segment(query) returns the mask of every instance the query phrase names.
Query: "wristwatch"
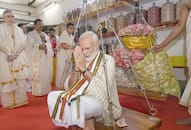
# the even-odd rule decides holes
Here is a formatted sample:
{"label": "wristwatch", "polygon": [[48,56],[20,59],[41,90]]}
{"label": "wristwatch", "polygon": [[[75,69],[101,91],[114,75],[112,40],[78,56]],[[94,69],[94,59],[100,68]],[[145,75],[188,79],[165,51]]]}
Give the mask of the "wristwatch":
{"label": "wristwatch", "polygon": [[82,72],[83,77],[85,77],[85,73],[89,70],[86,69],[83,71]]}

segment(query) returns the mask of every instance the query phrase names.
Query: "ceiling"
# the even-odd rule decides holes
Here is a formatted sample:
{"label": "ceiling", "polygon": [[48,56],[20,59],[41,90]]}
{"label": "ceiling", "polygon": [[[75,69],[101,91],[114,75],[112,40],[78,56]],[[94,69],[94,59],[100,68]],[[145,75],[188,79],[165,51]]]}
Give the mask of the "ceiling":
{"label": "ceiling", "polygon": [[21,20],[28,21],[32,21],[37,18],[39,17],[42,12],[43,9],[53,1],[59,1],[57,0],[0,0],[0,23],[3,22],[4,22],[4,20],[2,16],[2,12],[6,9],[8,9],[12,10],[15,16],[17,22],[18,21],[23,21]]}
{"label": "ceiling", "polygon": [[9,4],[14,4],[27,5],[28,6],[29,5],[30,6],[37,7],[45,3],[47,0],[0,0],[0,2],[6,3]]}

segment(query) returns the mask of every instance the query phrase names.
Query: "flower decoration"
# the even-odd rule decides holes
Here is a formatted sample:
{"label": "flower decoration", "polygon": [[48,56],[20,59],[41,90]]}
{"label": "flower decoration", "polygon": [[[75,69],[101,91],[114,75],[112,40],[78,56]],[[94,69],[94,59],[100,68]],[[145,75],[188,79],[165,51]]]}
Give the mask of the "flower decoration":
{"label": "flower decoration", "polygon": [[[114,57],[116,66],[121,67],[125,70],[129,68],[130,68],[130,64],[133,64],[132,65],[137,63],[143,59],[145,55],[145,51],[144,50],[136,49],[117,49],[110,54]],[[127,55],[129,59],[128,59],[124,56]],[[130,60],[130,63],[129,62]]]}
{"label": "flower decoration", "polygon": [[155,31],[153,27],[147,24],[138,23],[136,24],[130,25],[120,30],[119,29],[118,35],[121,36],[154,36],[155,38],[156,34]]}

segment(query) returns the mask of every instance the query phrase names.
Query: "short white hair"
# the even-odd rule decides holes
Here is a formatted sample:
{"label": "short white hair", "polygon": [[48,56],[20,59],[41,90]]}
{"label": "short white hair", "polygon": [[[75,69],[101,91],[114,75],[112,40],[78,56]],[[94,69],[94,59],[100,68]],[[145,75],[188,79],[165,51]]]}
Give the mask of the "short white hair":
{"label": "short white hair", "polygon": [[92,31],[87,31],[82,34],[81,35],[79,39],[80,40],[86,37],[91,35],[93,39],[94,44],[95,43],[98,42],[98,37],[96,33]]}
{"label": "short white hair", "polygon": [[3,16],[4,18],[5,14],[10,13],[12,13],[12,11],[8,9],[7,8],[4,12],[3,10]]}

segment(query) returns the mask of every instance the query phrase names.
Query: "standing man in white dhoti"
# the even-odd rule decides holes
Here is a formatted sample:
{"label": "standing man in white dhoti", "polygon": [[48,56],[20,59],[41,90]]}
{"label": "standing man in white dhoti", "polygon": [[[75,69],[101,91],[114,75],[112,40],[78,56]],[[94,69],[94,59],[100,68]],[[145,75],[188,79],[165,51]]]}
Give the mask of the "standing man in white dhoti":
{"label": "standing man in white dhoti", "polygon": [[181,98],[180,103],[180,104],[188,107],[189,108],[188,111],[191,116],[191,76],[190,78],[191,74],[191,0],[182,0],[181,7],[181,11],[180,18],[178,23],[167,38],[160,44],[158,45],[154,48],[156,52],[160,51],[161,50],[166,46],[173,40],[179,36],[183,31],[185,28],[186,26],[186,39],[187,57],[187,66],[189,71],[188,74],[189,79],[187,83],[187,85]]}
{"label": "standing man in white dhoti", "polygon": [[28,101],[25,89],[26,87],[25,79],[26,79],[29,73],[29,67],[26,56],[24,51],[25,45],[26,47],[25,40],[26,40],[23,31],[18,27],[14,23],[14,17],[13,13],[9,10],[5,10],[3,13],[3,17],[5,18],[5,23],[1,24],[0,27],[0,64],[1,62],[0,69],[0,91],[1,105],[5,108],[13,108],[21,106],[28,103]]}
{"label": "standing man in white dhoti", "polygon": [[99,49],[99,43],[97,35],[93,32],[89,31],[81,35],[79,41],[79,45],[74,50],[73,55],[74,53],[75,65],[74,70],[70,76],[66,79],[65,86],[66,91],[54,91],[49,93],[48,98],[48,106],[50,115],[55,125],[65,127],[76,125],[86,130],[95,130],[95,120],[103,122],[104,125],[109,126],[112,124],[112,119],[110,115],[110,111],[108,108],[109,105],[107,92],[107,86],[110,91],[113,111],[114,120],[118,119],[121,115],[121,106],[120,106],[117,92],[115,76],[115,63],[113,58],[109,55],[105,55],[106,61],[106,69],[108,70],[107,74],[108,78],[108,85],[106,83],[106,79],[105,70],[103,64],[103,53]]}
{"label": "standing man in white dhoti", "polygon": [[32,89],[32,94],[35,96],[43,96],[48,94],[51,89],[52,74],[53,68],[53,53],[51,44],[49,40],[49,38],[42,30],[43,27],[42,20],[38,19],[34,21],[34,30],[28,33],[27,38],[27,42],[26,53],[28,58],[30,62],[31,70],[29,79],[31,79]]}
{"label": "standing man in white dhoti", "polygon": [[57,45],[57,58],[56,75],[56,85],[57,89],[63,90],[64,88],[64,83],[66,79],[70,74],[72,71],[72,59],[71,61],[72,55],[72,49],[73,49],[75,44],[74,41],[74,35],[73,37],[74,31],[74,24],[72,23],[68,23],[66,26],[66,30],[62,33],[59,39],[59,41]]}

